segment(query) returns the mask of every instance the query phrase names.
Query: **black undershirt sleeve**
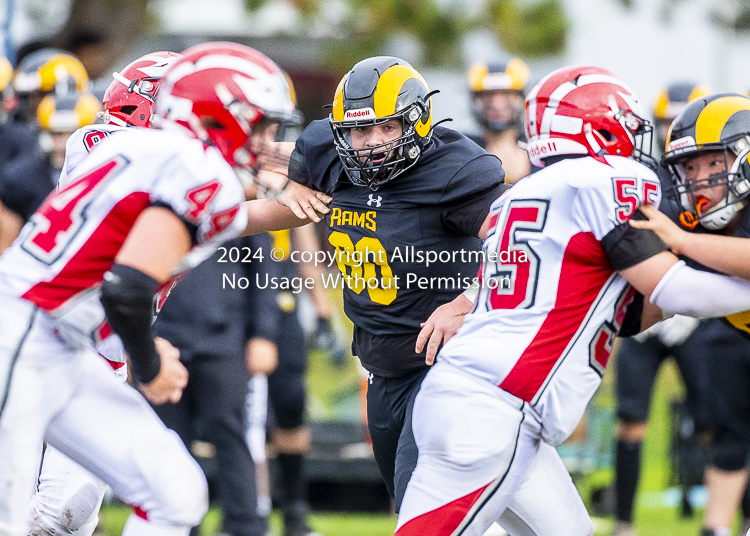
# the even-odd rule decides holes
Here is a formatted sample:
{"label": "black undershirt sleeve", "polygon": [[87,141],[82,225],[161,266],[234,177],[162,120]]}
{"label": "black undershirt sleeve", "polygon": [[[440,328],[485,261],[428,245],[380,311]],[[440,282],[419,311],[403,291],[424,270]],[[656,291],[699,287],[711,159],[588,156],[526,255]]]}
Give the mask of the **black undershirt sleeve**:
{"label": "black undershirt sleeve", "polygon": [[119,336],[130,359],[133,377],[141,383],[149,383],[158,375],[161,365],[161,360],[155,346],[151,327],[153,298],[158,286],[158,281],[134,268],[116,263],[105,275],[101,290],[101,301],[109,324],[114,332]]}
{"label": "black undershirt sleeve", "polygon": [[[601,241],[602,246],[606,253],[614,269],[619,271],[633,266],[664,251],[668,250],[667,246],[656,234],[649,230],[637,229],[625,222],[614,227]],[[638,210],[633,216],[634,219],[642,220],[647,218]]]}
{"label": "black undershirt sleeve", "polygon": [[151,202],[151,206],[154,207],[165,208],[173,212],[183,223],[187,229],[189,233],[191,240],[191,245],[195,246],[197,243],[198,226],[192,222],[188,220],[183,216],[179,214],[168,204],[164,202],[160,201]]}
{"label": "black undershirt sleeve", "polygon": [[632,302],[627,308],[618,336],[623,337],[629,337],[638,334],[641,330],[641,323],[644,301],[644,297],[641,293],[636,292]]}
{"label": "black undershirt sleeve", "polygon": [[477,236],[493,202],[512,186],[502,183],[495,187],[483,192],[479,192],[474,196],[462,199],[452,204],[444,210],[444,219],[446,227],[457,235],[473,236]]}

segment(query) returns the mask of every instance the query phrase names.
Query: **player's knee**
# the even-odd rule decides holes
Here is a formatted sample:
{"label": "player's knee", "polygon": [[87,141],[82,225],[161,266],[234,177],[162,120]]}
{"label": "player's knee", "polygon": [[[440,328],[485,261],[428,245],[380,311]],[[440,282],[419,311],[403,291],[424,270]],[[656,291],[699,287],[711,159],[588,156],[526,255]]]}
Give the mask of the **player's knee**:
{"label": "player's knee", "polygon": [[170,432],[164,434],[159,441],[153,441],[147,448],[139,449],[138,461],[142,474],[151,489],[149,501],[144,506],[149,520],[180,526],[194,526],[199,524],[208,509],[208,488],[205,476],[199,465],[190,455],[176,434]]}

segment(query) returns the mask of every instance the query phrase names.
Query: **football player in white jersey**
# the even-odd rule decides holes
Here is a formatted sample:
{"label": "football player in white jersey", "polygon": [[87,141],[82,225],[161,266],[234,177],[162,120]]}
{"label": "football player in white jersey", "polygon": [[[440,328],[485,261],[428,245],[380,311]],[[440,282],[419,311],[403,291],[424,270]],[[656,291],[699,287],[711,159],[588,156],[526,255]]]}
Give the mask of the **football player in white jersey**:
{"label": "football player in white jersey", "polygon": [[142,394],[155,404],[178,400],[187,379],[177,351],[156,344],[151,334],[152,300],[159,286],[176,273],[189,267],[186,256],[193,246],[217,244],[240,233],[262,229],[267,213],[284,214],[290,224],[302,224],[293,212],[318,220],[328,198],[297,188],[286,198],[292,210],[272,200],[246,205],[238,174],[253,174],[262,160],[262,147],[273,141],[276,125],[294,112],[285,76],[269,58],[247,47],[224,42],[190,48],[166,73],[156,106],[164,130],[127,129],[104,140],[76,167],[66,186],[51,194],[0,261],[0,463],[0,536],[21,536],[28,533],[28,506],[37,470],[37,453],[43,440],[109,484],[117,495],[135,508],[122,533],[128,536],[184,536],[201,520],[208,506],[205,476],[177,437],[166,429],[136,391],[118,381],[92,347],[110,330],[119,335],[131,361],[132,373]]}
{"label": "football player in white jersey", "polygon": [[533,88],[524,102],[529,158],[543,169],[519,182],[493,204],[474,308],[456,335],[443,347],[436,365],[427,376],[416,399],[413,417],[419,460],[406,491],[395,533],[400,536],[480,535],[503,514],[501,522],[511,535],[527,534],[584,536],[594,531],[582,501],[553,446],[561,444],[575,428],[600,381],[616,335],[640,330],[640,305],[656,306],[665,311],[696,316],[721,316],[750,306],[750,284],[740,279],[693,270],[677,259],[652,232],[633,229],[627,222],[644,202],[659,204],[661,193],[657,175],[636,160],[646,160],[641,143],[651,129],[633,92],[616,76],[598,67],[569,67],[552,72]]}
{"label": "football player in white jersey", "polygon": [[[162,51],[148,54],[132,62],[121,71],[113,74],[114,79],[105,92],[103,103],[104,111],[99,115],[107,124],[87,125],[77,130],[68,138],[58,188],[64,188],[68,183],[74,169],[94,147],[99,142],[111,134],[127,127],[151,127],[155,96],[161,79],[168,67],[182,55],[171,52]],[[91,536],[98,525],[100,508],[106,488],[104,482],[51,446],[46,446],[36,491],[31,502],[31,534],[38,536],[53,536],[71,534],[78,536]],[[98,342],[96,349],[111,365],[119,379],[124,382],[127,378],[126,357],[118,337],[113,334]]]}

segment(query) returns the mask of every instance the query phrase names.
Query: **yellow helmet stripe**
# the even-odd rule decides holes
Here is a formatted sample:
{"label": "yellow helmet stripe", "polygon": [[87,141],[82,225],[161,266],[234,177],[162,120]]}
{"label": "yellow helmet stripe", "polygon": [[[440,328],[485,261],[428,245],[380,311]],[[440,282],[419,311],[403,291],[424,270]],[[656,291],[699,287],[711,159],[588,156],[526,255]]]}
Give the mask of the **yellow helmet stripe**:
{"label": "yellow helmet stripe", "polygon": [[509,62],[506,68],[506,73],[511,77],[511,84],[509,89],[514,90],[523,90],[527,82],[530,75],[530,70],[524,61],[518,58],[512,58]]}
{"label": "yellow helmet stripe", "polygon": [[375,115],[379,118],[385,117],[395,114],[397,101],[401,89],[406,81],[412,78],[417,78],[427,89],[428,86],[425,80],[417,71],[410,67],[405,65],[393,65],[380,75],[374,94],[374,109]]}
{"label": "yellow helmet stripe", "polygon": [[469,83],[471,90],[476,92],[485,90],[484,79],[489,73],[487,64],[483,63],[476,63],[470,68],[468,73]]}
{"label": "yellow helmet stripe", "polygon": [[658,97],[654,106],[654,119],[664,119],[666,116],[667,108],[670,103],[668,95],[668,91],[665,89],[659,93]]}
{"label": "yellow helmet stripe", "polygon": [[722,131],[730,117],[740,110],[750,110],[750,102],[747,98],[736,96],[727,96],[715,100],[707,104],[698,117],[695,129],[696,137],[695,142],[698,144],[714,143],[719,142]]}
{"label": "yellow helmet stripe", "polygon": [[11,64],[7,58],[0,57],[0,91],[4,90],[7,87],[11,80],[13,75],[13,68]]}
{"label": "yellow helmet stripe", "polygon": [[346,80],[348,75],[341,80],[335,92],[333,103],[332,113],[334,121],[344,121],[344,101],[343,92],[344,84]]}
{"label": "yellow helmet stripe", "polygon": [[82,91],[87,88],[89,81],[88,76],[83,66],[77,58],[63,54],[58,54],[51,57],[39,70],[40,81],[39,82],[41,91],[51,91],[55,89],[55,85],[62,76],[68,76],[72,78],[75,83],[75,91]]}
{"label": "yellow helmet stripe", "polygon": [[696,85],[691,92],[688,99],[688,102],[692,102],[694,100],[698,98],[703,97],[710,95],[711,91],[707,86],[703,85]]}

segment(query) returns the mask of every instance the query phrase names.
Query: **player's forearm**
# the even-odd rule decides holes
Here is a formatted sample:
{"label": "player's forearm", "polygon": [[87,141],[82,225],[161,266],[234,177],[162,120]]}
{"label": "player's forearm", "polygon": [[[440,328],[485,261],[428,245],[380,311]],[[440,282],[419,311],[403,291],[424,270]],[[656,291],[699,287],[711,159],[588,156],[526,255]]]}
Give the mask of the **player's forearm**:
{"label": "player's forearm", "polygon": [[666,312],[701,318],[720,317],[750,310],[750,282],[739,278],[695,270],[686,266],[684,262],[680,261],[672,266],[661,278],[648,299]]}
{"label": "player's forearm", "polygon": [[688,234],[684,241],[677,245],[675,253],[688,257],[704,265],[720,272],[750,280],[750,239],[708,234]]}
{"label": "player's forearm", "polygon": [[257,200],[245,201],[243,204],[248,214],[248,224],[241,236],[245,236],[257,234],[264,232],[295,228],[310,223],[310,219],[300,219],[287,207],[280,204],[275,199],[261,199]]}

